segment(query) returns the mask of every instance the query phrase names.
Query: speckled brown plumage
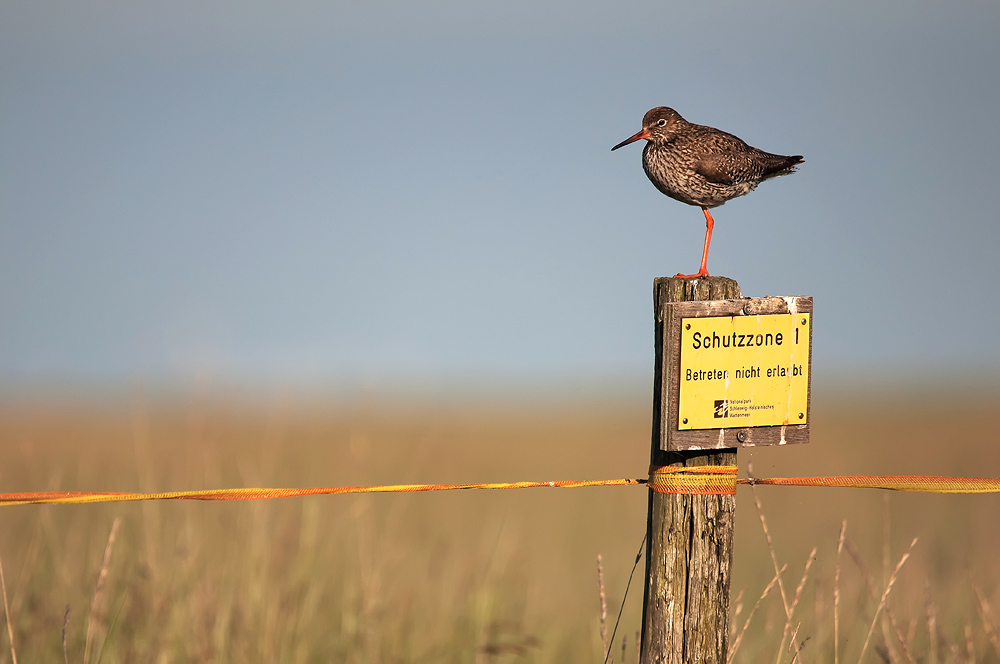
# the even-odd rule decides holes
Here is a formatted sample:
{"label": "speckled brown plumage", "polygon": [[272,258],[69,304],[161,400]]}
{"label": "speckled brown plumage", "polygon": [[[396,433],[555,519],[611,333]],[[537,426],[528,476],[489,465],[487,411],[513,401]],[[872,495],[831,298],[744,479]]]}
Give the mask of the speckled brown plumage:
{"label": "speckled brown plumage", "polygon": [[689,123],[670,107],[658,107],[647,112],[643,119],[642,130],[611,149],[615,150],[640,139],[648,140],[643,152],[643,167],[649,179],[659,191],[680,202],[701,207],[705,215],[707,230],[700,271],[692,275],[675,275],[679,277],[707,277],[707,255],[714,223],[708,209],[719,206],[731,199],[748,193],[764,180],[792,173],[803,160],[801,155],[785,156],[769,153],[750,146],[736,136],[711,127]]}

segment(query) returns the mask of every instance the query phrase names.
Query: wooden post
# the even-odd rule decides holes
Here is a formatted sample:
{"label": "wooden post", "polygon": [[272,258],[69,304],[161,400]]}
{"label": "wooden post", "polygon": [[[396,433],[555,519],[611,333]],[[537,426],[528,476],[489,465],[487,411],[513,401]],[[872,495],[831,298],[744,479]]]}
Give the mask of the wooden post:
{"label": "wooden post", "polygon": [[[679,495],[650,492],[648,506],[645,588],[640,664],[722,664],[726,663],[735,506],[735,495]],[[654,281],[655,357],[651,466],[736,465],[736,449],[664,452],[667,411],[665,382],[668,375],[670,325],[665,325],[665,302],[735,299],[740,297],[739,285],[733,280],[721,276],[696,279],[659,278]]]}

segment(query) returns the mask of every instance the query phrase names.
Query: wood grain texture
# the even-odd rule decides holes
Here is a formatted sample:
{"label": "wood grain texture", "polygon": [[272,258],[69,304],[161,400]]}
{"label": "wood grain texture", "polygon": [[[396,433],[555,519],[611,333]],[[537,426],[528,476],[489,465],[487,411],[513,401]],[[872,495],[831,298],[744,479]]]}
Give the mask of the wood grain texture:
{"label": "wood grain texture", "polygon": [[[640,663],[647,664],[697,662],[707,664],[724,664],[726,660],[735,499],[735,495],[698,496],[662,494],[649,491],[646,557],[646,578]],[[739,285],[733,280],[721,276],[698,279],[661,278],[654,281],[655,342],[655,367],[651,456],[651,466],[736,465],[736,450],[665,451],[665,373],[664,361],[671,331],[661,313],[666,302],[736,299],[740,297]]]}

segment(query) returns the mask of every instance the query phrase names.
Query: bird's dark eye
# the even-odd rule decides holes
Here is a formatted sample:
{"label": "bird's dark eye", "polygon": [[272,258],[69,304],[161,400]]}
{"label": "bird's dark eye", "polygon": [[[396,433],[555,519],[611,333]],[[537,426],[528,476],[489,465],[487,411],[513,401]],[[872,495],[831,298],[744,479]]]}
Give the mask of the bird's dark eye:
{"label": "bird's dark eye", "polygon": [[657,121],[658,126],[662,127],[666,125],[666,120],[661,118],[661,119]]}

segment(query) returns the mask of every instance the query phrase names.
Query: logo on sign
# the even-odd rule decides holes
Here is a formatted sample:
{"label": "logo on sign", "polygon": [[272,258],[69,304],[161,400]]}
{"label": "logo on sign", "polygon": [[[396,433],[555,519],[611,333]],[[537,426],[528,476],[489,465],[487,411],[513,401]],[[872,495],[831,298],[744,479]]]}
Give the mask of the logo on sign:
{"label": "logo on sign", "polygon": [[715,400],[714,405],[714,418],[725,418],[729,416],[729,404],[728,400]]}

